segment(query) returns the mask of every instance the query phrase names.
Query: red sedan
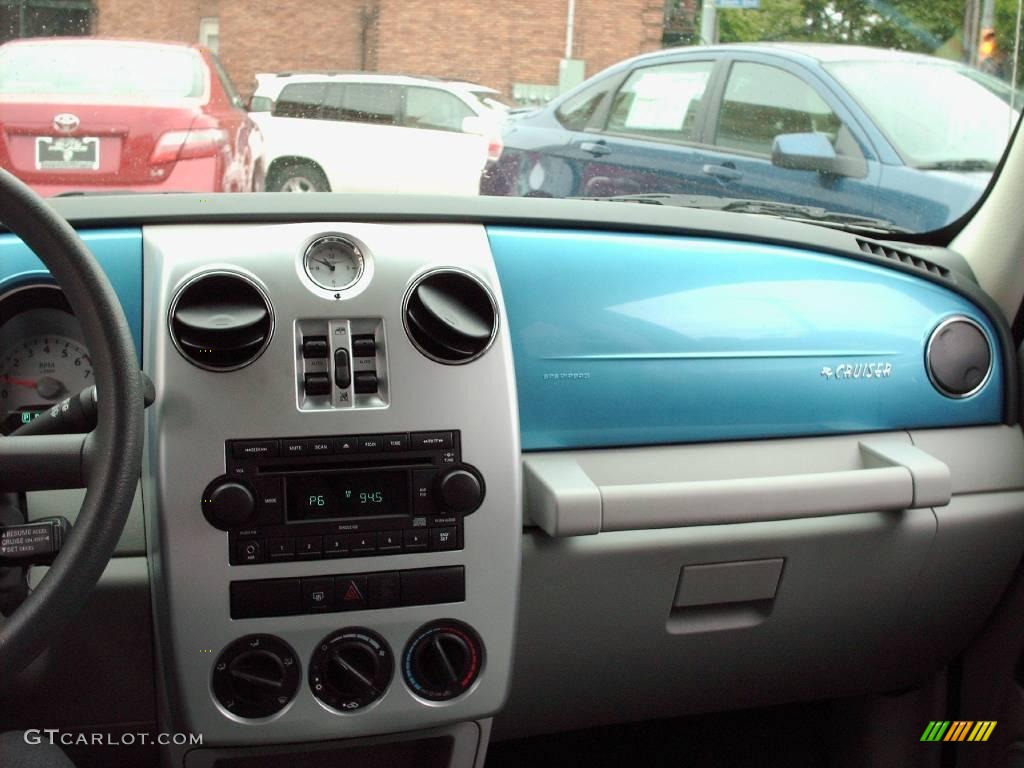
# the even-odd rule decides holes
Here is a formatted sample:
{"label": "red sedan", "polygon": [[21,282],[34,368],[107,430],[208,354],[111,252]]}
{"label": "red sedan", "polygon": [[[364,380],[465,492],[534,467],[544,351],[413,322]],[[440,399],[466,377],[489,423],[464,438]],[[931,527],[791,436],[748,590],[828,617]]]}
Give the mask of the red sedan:
{"label": "red sedan", "polygon": [[0,164],[44,195],[99,191],[185,191],[202,192],[247,191],[262,187],[262,174],[255,161],[259,135],[218,59],[207,49],[180,44],[89,38],[49,38],[13,41],[0,46]]}

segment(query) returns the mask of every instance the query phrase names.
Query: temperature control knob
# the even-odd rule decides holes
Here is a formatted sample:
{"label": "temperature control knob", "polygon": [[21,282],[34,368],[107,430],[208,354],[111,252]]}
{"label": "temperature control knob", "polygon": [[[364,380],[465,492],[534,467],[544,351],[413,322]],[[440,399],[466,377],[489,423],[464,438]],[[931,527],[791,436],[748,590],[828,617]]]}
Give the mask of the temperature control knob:
{"label": "temperature control knob", "polygon": [[450,619],[430,623],[420,628],[406,646],[402,667],[407,685],[414,693],[422,698],[434,701],[444,701],[456,698],[468,690],[477,678],[483,665],[484,653],[482,641],[474,630],[464,623]]}
{"label": "temperature control knob", "polygon": [[309,682],[315,696],[327,706],[343,712],[361,709],[379,698],[386,691],[393,674],[393,659],[390,649],[385,640],[375,633],[365,628],[353,627],[340,630],[324,638],[317,647],[310,661]]}
{"label": "temperature control knob", "polygon": [[212,687],[215,697],[224,709],[240,717],[253,719],[267,717],[281,710],[294,698],[301,680],[298,658],[290,646],[275,636],[259,634],[246,636],[232,643],[223,650],[215,663],[212,679]]}
{"label": "temperature control knob", "polygon": [[480,474],[475,468],[468,465],[462,465],[450,469],[442,473],[437,481],[438,497],[443,507],[448,511],[459,514],[466,515],[476,511],[483,502],[485,492],[483,479]]}
{"label": "temperature control knob", "polygon": [[209,523],[220,530],[228,530],[246,522],[255,511],[256,503],[255,495],[249,486],[241,481],[220,477],[210,483],[204,491],[201,504],[203,513]]}

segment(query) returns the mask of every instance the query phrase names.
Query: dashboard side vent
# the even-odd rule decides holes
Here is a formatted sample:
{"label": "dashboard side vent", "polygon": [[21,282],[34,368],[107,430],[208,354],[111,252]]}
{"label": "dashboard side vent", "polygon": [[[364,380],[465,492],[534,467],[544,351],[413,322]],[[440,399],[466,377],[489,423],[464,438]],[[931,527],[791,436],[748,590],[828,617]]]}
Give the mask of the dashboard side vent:
{"label": "dashboard side vent", "polygon": [[946,279],[949,275],[951,270],[922,258],[903,251],[868,240],[858,238],[857,242],[862,251],[906,264]]}
{"label": "dashboard side vent", "polygon": [[254,362],[266,348],[273,334],[274,322],[271,304],[263,292],[252,280],[235,273],[218,271],[199,275],[181,287],[172,303],[169,314],[169,328],[172,339],[179,352],[194,365],[211,371],[230,371],[240,369]]}
{"label": "dashboard side vent", "polygon": [[444,269],[426,273],[414,283],[406,296],[403,313],[406,332],[414,346],[427,357],[437,362],[452,365],[465,364],[477,359],[489,349],[496,335],[498,324],[497,307],[492,294],[478,279],[460,271]]}

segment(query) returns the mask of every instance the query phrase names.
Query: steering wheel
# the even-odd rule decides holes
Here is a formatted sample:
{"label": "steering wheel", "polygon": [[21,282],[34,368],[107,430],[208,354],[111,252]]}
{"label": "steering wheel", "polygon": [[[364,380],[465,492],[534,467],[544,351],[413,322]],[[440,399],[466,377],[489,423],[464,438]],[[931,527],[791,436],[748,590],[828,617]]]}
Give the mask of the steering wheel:
{"label": "steering wheel", "polygon": [[29,664],[82,607],[112,556],[128,515],[139,479],[143,440],[143,391],[134,345],[121,305],[100,266],[71,226],[31,189],[7,171],[0,169],[0,221],[40,258],[61,287],[77,319],[93,361],[98,396],[99,424],[90,435],[55,435],[0,438],[0,491],[22,491],[61,488],[84,488],[88,489],[74,526],[44,579],[0,628],[0,686]]}

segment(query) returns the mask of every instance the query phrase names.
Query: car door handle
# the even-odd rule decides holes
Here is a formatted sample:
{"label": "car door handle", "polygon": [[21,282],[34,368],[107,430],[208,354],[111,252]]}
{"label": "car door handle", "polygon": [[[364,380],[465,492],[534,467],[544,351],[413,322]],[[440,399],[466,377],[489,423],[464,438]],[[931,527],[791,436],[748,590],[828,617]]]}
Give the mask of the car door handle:
{"label": "car door handle", "polygon": [[590,154],[593,156],[598,157],[609,154],[611,150],[607,146],[606,142],[602,141],[584,141],[579,145],[581,150]]}
{"label": "car door handle", "polygon": [[743,177],[743,173],[728,165],[706,164],[702,168],[703,173],[725,182],[738,180]]}

